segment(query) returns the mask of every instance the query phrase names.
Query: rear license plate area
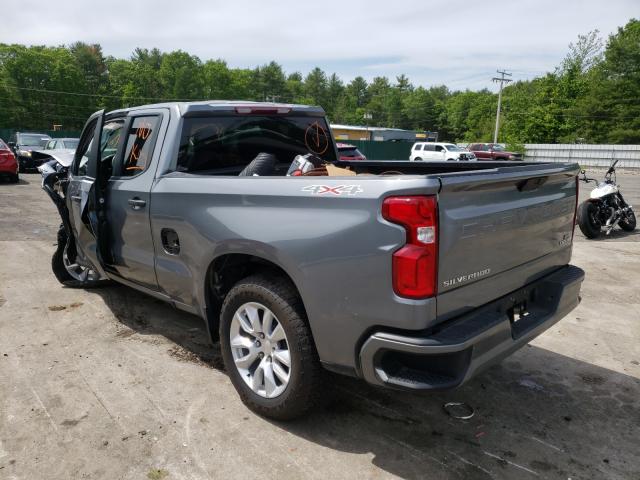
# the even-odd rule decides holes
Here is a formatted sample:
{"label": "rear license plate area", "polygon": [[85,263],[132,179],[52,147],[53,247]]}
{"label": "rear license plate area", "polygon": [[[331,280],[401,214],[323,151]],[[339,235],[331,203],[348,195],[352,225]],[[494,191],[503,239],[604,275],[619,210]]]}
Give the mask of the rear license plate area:
{"label": "rear license plate area", "polygon": [[506,309],[506,313],[509,319],[513,338],[516,339],[532,327],[536,322],[536,315],[532,315],[532,311],[537,311],[534,306],[534,293],[530,290],[522,290],[511,296],[510,300],[511,306]]}

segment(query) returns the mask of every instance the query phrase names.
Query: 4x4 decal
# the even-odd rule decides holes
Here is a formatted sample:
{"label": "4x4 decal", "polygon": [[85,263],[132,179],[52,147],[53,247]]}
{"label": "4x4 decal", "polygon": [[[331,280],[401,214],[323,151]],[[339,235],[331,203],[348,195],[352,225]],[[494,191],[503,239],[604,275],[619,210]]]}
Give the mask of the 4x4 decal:
{"label": "4x4 decal", "polygon": [[301,191],[309,192],[313,195],[334,195],[338,196],[345,195],[353,196],[364,191],[360,185],[351,184],[349,185],[337,185],[333,186],[325,185],[313,185],[305,186]]}

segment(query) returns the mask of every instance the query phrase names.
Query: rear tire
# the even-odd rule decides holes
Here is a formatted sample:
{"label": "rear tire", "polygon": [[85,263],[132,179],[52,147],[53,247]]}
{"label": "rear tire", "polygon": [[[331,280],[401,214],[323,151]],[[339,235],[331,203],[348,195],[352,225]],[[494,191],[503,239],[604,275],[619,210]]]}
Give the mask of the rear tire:
{"label": "rear tire", "polygon": [[422,158],[418,157],[416,157],[414,161],[422,161]]}
{"label": "rear tire", "polygon": [[18,183],[19,181],[19,176],[16,172],[16,174],[10,177],[9,180],[10,183]]}
{"label": "rear tire", "polygon": [[619,224],[622,230],[629,232],[635,230],[636,226],[636,219],[635,214],[632,210],[630,213],[628,213],[625,219],[620,221]]}
{"label": "rear tire", "polygon": [[259,153],[239,174],[238,176],[268,176],[273,174],[276,164],[276,158],[274,155],[267,153]]}
{"label": "rear tire", "polygon": [[[272,275],[256,274],[239,281],[228,293],[222,305],[220,321],[220,338],[222,354],[227,372],[243,403],[257,414],[277,420],[290,420],[306,414],[317,405],[322,397],[322,369],[301,300],[293,285],[285,278]],[[286,348],[289,359],[288,375],[285,383],[278,375],[279,387],[271,390],[273,395],[269,397],[264,362],[269,370],[273,386],[275,369],[287,363],[276,365],[276,354],[256,352],[268,345],[275,349]],[[238,342],[237,317],[246,314],[246,306],[259,308],[254,316],[258,326],[251,334],[245,327]],[[272,313],[276,326],[284,330],[284,343],[276,347],[275,330],[270,335],[265,320],[267,312]],[[255,376],[259,377],[254,383],[257,387],[250,386]],[[234,335],[234,347],[230,346]]]}
{"label": "rear tire", "polygon": [[577,221],[580,229],[587,239],[592,239],[597,238],[601,232],[601,223],[596,219],[597,207],[593,202],[582,202],[578,209],[577,216]]}

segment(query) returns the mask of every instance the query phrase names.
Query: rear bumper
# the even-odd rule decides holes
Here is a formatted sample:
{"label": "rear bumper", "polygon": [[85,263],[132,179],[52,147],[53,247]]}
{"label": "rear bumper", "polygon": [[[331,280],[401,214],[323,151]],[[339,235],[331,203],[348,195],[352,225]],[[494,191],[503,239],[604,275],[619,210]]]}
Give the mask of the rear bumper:
{"label": "rear bumper", "polygon": [[0,165],[0,175],[15,175],[19,172],[17,166],[6,166]]}
{"label": "rear bumper", "polygon": [[[522,288],[492,302],[472,312],[446,322],[424,336],[411,336],[394,333],[380,332],[374,333],[367,338],[360,351],[360,364],[362,375],[369,383],[393,388],[426,391],[437,391],[455,388],[468,380],[481,370],[501,360],[523,346],[557,322],[578,305],[580,288],[584,277],[584,271],[577,267],[569,265]],[[526,304],[527,314],[514,321],[514,306]]]}

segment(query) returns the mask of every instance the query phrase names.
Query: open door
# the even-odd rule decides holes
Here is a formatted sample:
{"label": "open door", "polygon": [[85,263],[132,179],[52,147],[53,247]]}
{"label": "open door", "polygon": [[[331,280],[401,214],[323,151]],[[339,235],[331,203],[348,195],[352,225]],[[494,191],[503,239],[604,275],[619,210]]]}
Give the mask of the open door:
{"label": "open door", "polygon": [[69,238],[74,240],[74,245],[69,245],[67,270],[73,275],[77,274],[87,280],[95,280],[104,276],[101,253],[99,246],[100,216],[100,210],[99,189],[101,169],[99,168],[102,151],[104,146],[102,141],[104,121],[104,109],[93,114],[86,123],[74,158],[69,178],[69,184],[67,188],[66,202],[69,215],[69,226],[73,229]]}

